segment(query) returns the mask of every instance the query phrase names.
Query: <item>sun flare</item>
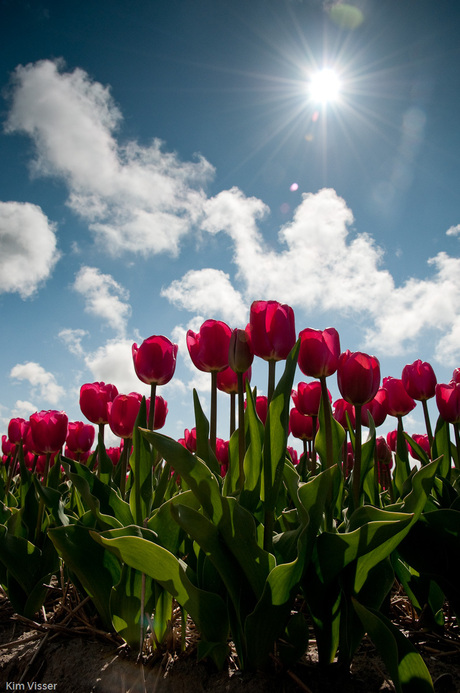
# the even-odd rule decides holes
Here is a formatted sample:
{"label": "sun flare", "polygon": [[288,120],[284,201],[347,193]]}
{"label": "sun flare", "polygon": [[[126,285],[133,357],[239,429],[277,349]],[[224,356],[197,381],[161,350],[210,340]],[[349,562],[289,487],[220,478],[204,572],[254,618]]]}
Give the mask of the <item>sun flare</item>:
{"label": "sun flare", "polygon": [[324,104],[337,101],[340,95],[341,87],[341,83],[338,74],[332,68],[325,68],[314,73],[311,77],[309,84],[309,93],[310,97],[313,101],[322,103]]}

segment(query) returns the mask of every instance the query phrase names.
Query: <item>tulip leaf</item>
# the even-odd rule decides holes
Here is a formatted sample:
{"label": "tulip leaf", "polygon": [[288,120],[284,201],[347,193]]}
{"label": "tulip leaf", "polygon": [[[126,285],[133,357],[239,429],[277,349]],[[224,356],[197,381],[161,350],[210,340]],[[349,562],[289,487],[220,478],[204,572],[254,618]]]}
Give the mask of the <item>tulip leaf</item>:
{"label": "tulip leaf", "polygon": [[318,418],[319,428],[315,438],[315,448],[322,461],[324,470],[327,466],[327,438],[326,417],[330,419],[331,433],[332,455],[333,463],[339,463],[342,458],[342,450],[345,439],[345,431],[341,425],[332,415],[329,401],[324,402],[321,396]]}
{"label": "tulip leaf", "polygon": [[101,535],[91,532],[95,542],[115,553],[124,563],[149,576],[156,581],[173,596],[176,600],[190,615],[206,642],[221,646],[226,642],[228,635],[228,624],[227,609],[225,603],[219,595],[199,589],[191,579],[192,573],[185,563],[160,546],[143,538],[134,536],[118,536],[113,538],[110,531]]}
{"label": "tulip leaf", "polygon": [[102,546],[93,541],[90,530],[79,525],[68,525],[70,526],[51,529],[48,533],[58,553],[64,560],[68,568],[77,578],[79,582],[93,602],[106,627],[110,630],[112,629],[112,619],[110,605],[111,588],[119,582],[121,575],[121,566],[116,557]]}
{"label": "tulip leaf", "polygon": [[134,648],[139,647],[141,634],[141,603],[144,607],[142,617],[144,621],[144,633],[148,625],[145,614],[152,614],[155,607],[155,585],[151,578],[145,579],[140,572],[123,563],[120,580],[112,589],[110,604],[111,615],[114,628],[130,647]]}
{"label": "tulip leaf", "polygon": [[353,606],[366,631],[378,650],[390,674],[397,693],[433,693],[433,684],[428,670],[421,656],[407,638],[389,620],[376,610],[368,608],[359,603],[356,599],[352,599]]}
{"label": "tulip leaf", "polygon": [[132,524],[133,520],[129,506],[125,501],[123,501],[114,489],[97,478],[96,474],[92,472],[84,465],[68,458],[62,457],[62,464],[67,475],[81,495],[84,502],[101,524],[104,529],[108,527],[117,527]]}
{"label": "tulip leaf", "polygon": [[432,454],[433,458],[440,456],[442,456],[442,462],[439,471],[440,476],[449,480],[451,473],[451,446],[449,430],[449,424],[440,415],[436,425],[432,449]]}
{"label": "tulip leaf", "polygon": [[220,466],[214,453],[211,448],[209,441],[209,423],[202,409],[197,392],[194,388],[193,395],[196,429],[196,455],[205,462],[209,468],[216,476],[220,476]]}

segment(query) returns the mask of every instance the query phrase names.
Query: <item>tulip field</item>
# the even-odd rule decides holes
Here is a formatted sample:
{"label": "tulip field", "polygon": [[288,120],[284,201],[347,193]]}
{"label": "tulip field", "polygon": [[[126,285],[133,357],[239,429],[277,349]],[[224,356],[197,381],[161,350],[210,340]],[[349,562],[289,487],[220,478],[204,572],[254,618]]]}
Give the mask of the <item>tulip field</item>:
{"label": "tulip field", "polygon": [[[84,383],[79,394],[83,421],[71,422],[63,411],[41,411],[28,419],[12,419],[2,440],[3,460],[0,470],[0,583],[15,612],[30,619],[40,611],[55,575],[69,583],[89,602],[101,629],[118,634],[129,648],[141,654],[147,637],[160,651],[167,646],[173,611],[192,621],[199,636],[197,656],[223,668],[231,651],[241,671],[269,670],[274,661],[287,669],[306,655],[313,631],[321,667],[336,662],[347,671],[366,633],[378,650],[396,691],[403,693],[435,691],[423,656],[390,618],[389,601],[393,589],[399,588],[411,603],[414,616],[438,631],[443,630],[447,611],[454,620],[460,613],[460,462],[459,457],[460,369],[454,370],[451,383],[438,383],[432,365],[418,360],[404,367],[400,378],[382,377],[377,357],[344,349],[335,328],[296,330],[293,309],[273,301],[255,301],[246,329],[232,329],[221,321],[206,320],[198,333],[187,332],[187,349],[195,367],[209,374],[210,409],[204,412],[196,391],[192,392],[196,424],[177,441],[160,433],[169,409],[159,390],[174,377],[178,347],[158,334],[131,348],[137,378],[151,386],[151,398],[119,393],[112,384]],[[217,389],[231,396],[231,437],[227,442],[217,437]],[[404,431],[404,417],[417,406],[422,407],[427,430],[412,438]],[[254,357],[267,361],[267,381],[255,384],[250,379]],[[120,439],[120,446],[111,449],[104,444],[106,426]],[[385,438],[377,431],[387,417],[394,417],[394,430]],[[333,403],[327,386],[336,382],[342,398]],[[439,417],[431,421],[426,403],[435,400]],[[292,446],[292,437],[301,441],[301,455]]]}

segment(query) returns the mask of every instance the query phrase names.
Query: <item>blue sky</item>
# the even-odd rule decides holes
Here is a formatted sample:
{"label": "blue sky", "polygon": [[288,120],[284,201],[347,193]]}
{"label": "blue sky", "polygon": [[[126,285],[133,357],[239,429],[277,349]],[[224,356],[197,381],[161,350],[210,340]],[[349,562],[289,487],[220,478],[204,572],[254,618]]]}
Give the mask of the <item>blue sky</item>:
{"label": "blue sky", "polygon": [[[145,392],[132,367],[131,344],[154,334],[164,334],[180,344],[176,377],[159,391],[170,403],[166,432],[176,438],[193,425],[192,388],[197,387],[205,409],[209,403],[209,378],[194,369],[185,348],[184,333],[211,317],[244,328],[253,299],[276,299],[295,309],[297,329],[337,327],[343,349],[364,350],[379,357],[383,376],[400,377],[403,366],[419,357],[432,363],[440,382],[447,382],[460,362],[460,212],[459,45],[460,13],[457,2],[355,0],[348,5],[318,0],[101,0],[97,2],[0,0],[0,81],[2,92],[0,143],[0,306],[3,326],[0,348],[0,417],[4,431],[11,416],[28,416],[37,409],[64,408],[72,419],[82,419],[77,400],[81,384],[98,380],[115,383],[121,392]],[[308,87],[313,74],[324,67],[335,69],[342,83],[338,100],[325,104],[312,100]],[[406,419],[409,433],[424,432],[420,406]],[[219,398],[218,435],[227,437],[226,397]],[[253,384],[266,390],[266,363],[254,366]],[[334,376],[329,386],[334,398],[339,396]],[[395,420],[387,421],[381,432],[394,428]]]}

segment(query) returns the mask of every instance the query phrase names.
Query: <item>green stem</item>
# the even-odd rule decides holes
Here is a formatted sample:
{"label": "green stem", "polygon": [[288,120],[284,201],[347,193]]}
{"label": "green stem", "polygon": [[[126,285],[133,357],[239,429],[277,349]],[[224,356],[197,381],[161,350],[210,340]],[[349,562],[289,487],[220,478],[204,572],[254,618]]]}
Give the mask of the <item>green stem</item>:
{"label": "green stem", "polygon": [[236,393],[232,392],[231,394],[230,392],[230,438],[236,429],[236,411],[235,413],[236,405]]}
{"label": "green stem", "polygon": [[312,423],[313,437],[311,443],[310,470],[314,474],[316,470],[316,455],[317,457],[316,450],[315,442],[317,427],[317,422],[318,416],[312,416]]}
{"label": "green stem", "polygon": [[245,446],[245,434],[244,411],[244,396],[243,373],[237,373],[238,389],[238,435],[239,457],[239,480],[238,484],[240,494],[243,490],[244,482],[244,468]]}
{"label": "green stem", "polygon": [[433,441],[433,437],[431,425],[429,415],[427,403],[427,400],[422,400],[422,404],[425,421],[427,433],[429,441],[430,451],[432,446]]}
{"label": "green stem", "polygon": [[270,360],[268,363],[268,389],[267,393],[268,405],[270,404],[273,394],[275,387],[275,379],[276,361]]}
{"label": "green stem", "polygon": [[456,464],[457,469],[460,469],[460,439],[459,426],[458,422],[453,424],[454,429],[456,445],[456,456],[454,460],[455,466]]}
{"label": "green stem", "polygon": [[101,469],[100,452],[104,444],[104,429],[105,425],[104,423],[100,423],[99,425],[98,423],[98,456],[97,473],[97,477],[100,478]]}
{"label": "green stem", "polygon": [[150,404],[149,414],[148,427],[149,431],[153,431],[154,423],[155,404],[156,400],[156,387],[157,387],[156,383],[151,383]]}
{"label": "green stem", "polygon": [[126,485],[127,465],[129,452],[131,448],[132,442],[132,438],[125,438],[123,444],[123,448],[121,453],[120,464],[120,493],[122,500],[125,497]]}
{"label": "green stem", "polygon": [[352,486],[354,507],[355,509],[359,507],[361,483],[361,424],[362,418],[361,413],[362,405],[355,405],[355,445],[353,471],[353,477]]}
{"label": "green stem", "polygon": [[217,419],[217,371],[211,371],[211,401],[210,424],[210,445],[213,452],[216,453],[216,441]]}
{"label": "green stem", "polygon": [[[37,520],[35,536],[35,543],[37,543],[41,532],[41,528],[44,511],[45,504],[43,498],[40,498],[37,516]],[[49,469],[50,459],[51,454],[49,451],[46,455],[45,466],[43,478],[43,486],[47,486],[47,481]]]}
{"label": "green stem", "polygon": [[334,464],[333,456],[332,433],[332,423],[331,421],[332,415],[325,375],[320,377],[321,388],[325,422],[326,446],[326,467],[329,468]]}

